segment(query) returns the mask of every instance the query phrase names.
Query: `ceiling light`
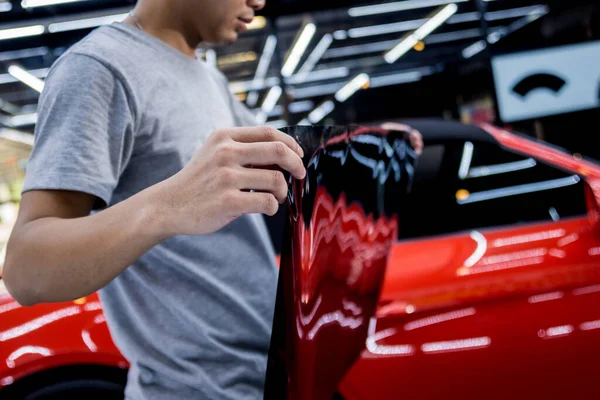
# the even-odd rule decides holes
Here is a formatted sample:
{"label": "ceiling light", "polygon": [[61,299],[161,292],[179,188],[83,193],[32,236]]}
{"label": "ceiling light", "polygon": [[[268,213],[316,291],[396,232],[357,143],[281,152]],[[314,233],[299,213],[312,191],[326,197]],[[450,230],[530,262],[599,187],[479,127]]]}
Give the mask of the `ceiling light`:
{"label": "ceiling light", "polygon": [[275,120],[267,122],[266,125],[272,127],[276,129],[279,129],[287,126],[288,124],[289,123],[285,120],[281,119],[277,120]]}
{"label": "ceiling light", "polygon": [[316,31],[316,26],[312,23],[307,23],[304,27],[294,46],[293,46],[285,63],[281,71],[281,73],[284,77],[288,77],[292,75],[295,69],[299,63],[310,42]]}
{"label": "ceiling light", "polygon": [[241,63],[254,61],[258,58],[256,52],[252,51],[247,51],[249,52],[244,52],[225,55],[222,56],[217,59],[217,64],[219,67],[238,64]]}
{"label": "ceiling light", "polygon": [[20,81],[29,86],[35,90],[41,93],[44,87],[44,82],[29,72],[17,66],[13,65],[8,68],[8,73]]}
{"label": "ceiling light", "polygon": [[40,35],[45,32],[45,27],[42,25],[35,25],[33,26],[27,26],[23,27],[13,28],[4,29],[0,30],[0,40],[5,40],[26,37]]}
{"label": "ceiling light", "polygon": [[296,75],[299,82],[300,83],[307,79],[306,78],[309,72],[312,70],[329,47],[333,41],[333,36],[330,34],[325,34],[319,42],[315,48],[306,61],[300,69]]}
{"label": "ceiling light", "polygon": [[266,79],[265,79],[262,85],[256,86],[254,80],[248,81],[241,81],[231,82],[229,85],[230,90],[235,94],[252,90],[258,90],[271,87],[280,84],[279,78],[275,77],[271,77]]}
{"label": "ceiling light", "polygon": [[289,106],[289,111],[293,113],[297,113],[306,112],[312,110],[315,104],[311,101],[304,100],[306,101],[300,101],[291,103]]}
{"label": "ceiling light", "polygon": [[267,95],[264,100],[261,108],[262,112],[267,113],[271,112],[277,103],[283,92],[281,86],[273,86],[269,91]]}
{"label": "ceiling light", "polygon": [[53,33],[68,31],[83,29],[93,28],[104,25],[110,24],[114,22],[121,21],[127,17],[129,13],[122,13],[120,14],[103,16],[99,17],[89,18],[53,23],[48,26],[48,32]]}
{"label": "ceiling light", "polygon": [[293,97],[296,99],[300,99],[309,98],[332,94],[337,92],[340,88],[344,86],[344,83],[338,83],[316,85],[300,88],[294,88],[292,91]]}
{"label": "ceiling light", "polygon": [[488,21],[493,21],[503,19],[521,17],[533,14],[540,14],[547,13],[548,7],[544,5],[537,5],[535,6],[531,6],[498,11],[488,12],[485,13],[485,19]]}
{"label": "ceiling light", "polygon": [[275,50],[277,43],[277,39],[275,35],[271,35],[267,37],[263,51],[257,67],[253,83],[255,90],[249,93],[247,100],[247,104],[251,107],[255,106],[258,100],[258,93],[257,91],[259,86],[264,86],[264,81],[266,76]]}
{"label": "ceiling light", "polygon": [[484,50],[487,46],[487,42],[484,40],[480,40],[467,47],[463,49],[462,54],[464,58],[470,58]]}
{"label": "ceiling light", "polygon": [[336,101],[343,102],[346,100],[363,87],[364,85],[369,83],[370,77],[365,73],[363,73],[358,75],[350,81],[335,94]]}
{"label": "ceiling light", "polygon": [[419,81],[423,75],[423,73],[419,71],[411,71],[409,72],[405,72],[387,75],[376,77],[372,77],[370,83],[370,87],[373,88],[388,86]]}
{"label": "ceiling light", "polygon": [[12,5],[9,0],[5,2],[0,2],[0,12],[8,12],[12,10]]}
{"label": "ceiling light", "polygon": [[[0,74],[0,84],[4,84],[18,82],[19,80],[10,74]],[[43,78],[47,76],[49,69],[50,68],[41,68],[43,69],[30,70],[29,73],[36,77],[41,78]]]}
{"label": "ceiling light", "polygon": [[336,40],[344,40],[348,38],[348,33],[344,30],[338,30],[334,32],[333,33],[333,38]]}
{"label": "ceiling light", "polygon": [[17,115],[10,118],[10,125],[15,128],[20,127],[31,125],[33,125],[37,123],[37,113],[33,113],[29,114]]}
{"label": "ceiling light", "polygon": [[257,113],[255,117],[255,122],[256,120],[257,124],[261,125],[265,124],[268,118],[268,114],[261,111]]}
{"label": "ceiling light", "polygon": [[49,49],[46,47],[38,47],[40,48],[35,48],[19,50],[0,52],[0,61],[6,61],[18,59],[22,59],[31,57],[44,56],[49,53]]}
{"label": "ceiling light", "polygon": [[369,26],[365,27],[355,28],[348,30],[348,36],[352,38],[359,38],[369,36],[381,35],[386,34],[404,31],[409,31],[417,28],[427,21],[427,19],[420,19],[416,20],[412,20],[378,25]]}
{"label": "ceiling light", "polygon": [[84,1],[88,1],[86,0],[23,0],[21,3],[22,8],[30,8],[47,6],[63,4]]}
{"label": "ceiling light", "polygon": [[324,118],[334,110],[335,106],[334,101],[328,100],[312,111],[308,116],[308,120],[313,123],[316,123],[320,121]]}
{"label": "ceiling light", "polygon": [[248,23],[246,27],[250,30],[254,30],[263,29],[266,25],[266,18],[262,16],[256,16],[249,25]]}
{"label": "ceiling light", "polygon": [[347,77],[351,73],[347,67],[336,67],[334,68],[330,68],[313,71],[302,76],[297,75],[299,74],[294,75],[286,80],[286,83],[291,84],[298,84],[306,82],[312,82],[321,80],[325,80],[339,78],[343,78]]}
{"label": "ceiling light", "polygon": [[25,133],[16,130],[8,129],[0,129],[0,138],[8,140],[15,142],[33,146],[34,142],[34,135]]}
{"label": "ceiling light", "polygon": [[403,1],[373,5],[351,8],[348,10],[348,14],[353,17],[358,17],[386,13],[408,10],[431,7],[449,4],[452,3],[466,2],[470,0],[409,0],[407,1]]}
{"label": "ceiling light", "polygon": [[422,25],[413,33],[404,39],[394,48],[384,55],[386,62],[393,63],[399,58],[405,54],[419,42],[449,19],[453,15],[457,12],[458,8],[457,4],[449,4],[443,8]]}

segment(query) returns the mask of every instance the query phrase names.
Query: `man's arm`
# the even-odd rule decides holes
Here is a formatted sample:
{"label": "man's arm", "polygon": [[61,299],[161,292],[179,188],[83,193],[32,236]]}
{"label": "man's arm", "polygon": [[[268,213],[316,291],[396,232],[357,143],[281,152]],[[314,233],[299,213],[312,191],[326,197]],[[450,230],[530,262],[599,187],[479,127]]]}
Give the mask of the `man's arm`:
{"label": "man's arm", "polygon": [[274,165],[300,179],[305,177],[301,147],[289,136],[267,127],[225,129],[213,133],[184,169],[170,178],[141,192],[114,206],[93,215],[88,215],[95,200],[94,196],[77,192],[35,190],[24,193],[17,222],[8,244],[3,278],[8,290],[19,303],[29,305],[44,302],[66,301],[91,294],[106,285],[142,254],[164,239],[178,235],[200,235],[215,232],[243,214],[256,213],[274,215],[287,196],[287,183],[282,172],[267,169]]}
{"label": "man's arm", "polygon": [[64,191],[40,191],[23,193],[19,216],[8,244],[3,278],[9,290],[18,302],[24,305],[31,305],[41,302],[50,302],[71,300],[88,295],[106,285],[142,254],[164,239],[156,212],[152,208],[154,201],[151,197],[151,191],[143,192],[115,206],[93,215],[89,215],[96,197],[85,193]]}

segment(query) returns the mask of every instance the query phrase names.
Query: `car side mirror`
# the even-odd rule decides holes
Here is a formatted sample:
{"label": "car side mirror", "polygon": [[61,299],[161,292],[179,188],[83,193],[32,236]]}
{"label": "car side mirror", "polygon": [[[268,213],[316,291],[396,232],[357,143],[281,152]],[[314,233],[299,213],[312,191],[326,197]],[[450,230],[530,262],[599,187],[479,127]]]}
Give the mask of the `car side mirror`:
{"label": "car side mirror", "polygon": [[594,178],[589,178],[584,180],[585,186],[585,191],[586,205],[588,218],[590,222],[593,226],[600,226],[600,179]]}

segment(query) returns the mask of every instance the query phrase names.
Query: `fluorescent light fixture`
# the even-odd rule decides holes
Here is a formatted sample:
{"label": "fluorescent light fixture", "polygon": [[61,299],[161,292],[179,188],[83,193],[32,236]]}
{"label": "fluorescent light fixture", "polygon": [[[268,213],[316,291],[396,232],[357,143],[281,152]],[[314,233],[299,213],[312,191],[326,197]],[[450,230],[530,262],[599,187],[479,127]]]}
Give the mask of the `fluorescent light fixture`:
{"label": "fluorescent light fixture", "polygon": [[311,101],[304,100],[306,101],[300,101],[291,103],[289,106],[289,111],[293,113],[298,113],[307,112],[313,109],[315,104]]}
{"label": "fluorescent light fixture", "polygon": [[431,7],[455,3],[467,2],[469,0],[409,0],[407,1],[403,1],[356,7],[351,8],[348,10],[348,14],[353,17],[358,17],[372,15],[395,12],[416,9]]}
{"label": "fluorescent light fixture", "polygon": [[293,97],[296,99],[300,99],[309,98],[332,94],[337,92],[346,83],[338,82],[339,83],[323,84],[300,88],[292,88]]}
{"label": "fluorescent light fixture", "polygon": [[29,86],[35,90],[41,93],[44,87],[44,82],[29,72],[17,66],[13,65],[8,67],[8,73],[20,81]]}
{"label": "fluorescent light fixture", "polygon": [[333,32],[333,38],[336,40],[344,40],[348,38],[348,33],[344,30],[338,30]]}
{"label": "fluorescent light fixture", "polygon": [[272,111],[275,106],[280,98],[283,91],[281,86],[273,86],[269,91],[263,103],[261,108],[262,112],[267,114]]}
{"label": "fluorescent light fixture", "polygon": [[311,125],[311,123],[308,119],[304,118],[306,119],[302,119],[298,124],[299,125]]}
{"label": "fluorescent light fixture", "polygon": [[548,12],[548,7],[544,5],[535,5],[537,6],[532,6],[516,8],[513,9],[488,12],[485,13],[485,20],[490,21],[521,17],[534,14],[544,14]]}
{"label": "fluorescent light fixture", "polygon": [[368,84],[370,80],[369,76],[365,73],[361,73],[351,80],[335,94],[336,101],[342,102],[346,101],[350,97],[359,90],[367,84]]}
{"label": "fluorescent light fixture", "polygon": [[0,12],[8,12],[12,10],[12,5],[9,0],[5,2],[0,2]]}
{"label": "fluorescent light fixture", "polygon": [[471,22],[480,20],[480,15],[482,15],[478,12],[468,12],[470,13],[466,13],[455,15],[446,22],[449,24],[454,24],[467,22]]}
{"label": "fluorescent light fixture", "polygon": [[246,103],[251,107],[255,106],[258,100],[258,93],[259,87],[264,86],[264,82],[276,48],[277,43],[277,39],[275,35],[270,35],[266,38],[265,44],[255,75],[253,82],[254,90],[249,93]]}
{"label": "fluorescent light fixture", "polygon": [[113,23],[114,22],[121,21],[127,17],[129,13],[123,13],[121,14],[109,15],[105,16],[75,20],[53,23],[48,26],[48,32],[53,33],[68,31],[83,29],[92,28]]}
{"label": "fluorescent light fixture", "polygon": [[33,113],[29,114],[17,115],[10,118],[10,125],[15,128],[29,125],[33,125],[37,123],[37,113]]}
{"label": "fluorescent light fixture", "polygon": [[254,80],[248,81],[241,81],[231,82],[229,85],[230,90],[235,94],[246,92],[253,90],[258,90],[271,87],[280,84],[280,80],[276,77],[272,77],[264,80],[263,84],[259,86],[255,87],[254,84]]}
{"label": "fluorescent light fixture", "polygon": [[7,140],[32,146],[34,145],[34,137],[33,135],[10,129],[0,129],[0,137]]}
{"label": "fluorescent light fixture", "polygon": [[392,23],[355,28],[348,30],[348,36],[351,38],[358,38],[370,36],[380,35],[399,32],[404,31],[409,31],[417,28],[427,21],[427,19],[420,19],[416,20],[412,20]]}
{"label": "fluorescent light fixture", "polygon": [[483,166],[471,168],[467,174],[466,178],[475,178],[518,171],[531,168],[536,166],[536,162],[533,158],[529,158],[524,160],[512,162],[493,165]]}
{"label": "fluorescent light fixture", "polygon": [[286,120],[280,119],[279,120],[275,120],[267,122],[266,125],[269,126],[274,127],[272,128],[278,129],[282,128],[288,125],[288,123]]}
{"label": "fluorescent light fixture", "polygon": [[[346,57],[371,53],[384,52],[390,50],[398,43],[398,39],[389,40],[356,45],[333,48],[326,51],[322,58],[326,59]],[[433,34],[424,39],[426,44],[442,43],[446,42],[457,41],[471,38],[480,37],[481,33],[481,29],[470,29],[460,31],[445,33]]]}
{"label": "fluorescent light fixture", "polygon": [[404,39],[397,45],[391,50],[387,52],[384,56],[385,61],[390,64],[394,63],[398,59],[412,49],[419,41],[414,35],[410,35]]}
{"label": "fluorescent light fixture", "polygon": [[573,174],[573,176],[540,182],[513,186],[472,193],[466,198],[457,200],[458,204],[465,204],[518,195],[554,189],[577,184],[580,180],[579,176]]}
{"label": "fluorescent light fixture", "polygon": [[446,21],[457,12],[458,8],[456,4],[453,3],[446,6],[429,19],[413,33],[404,39],[395,47],[384,55],[386,62],[393,63],[398,59],[405,54],[417,43],[422,40]]}
{"label": "fluorescent light fixture", "polygon": [[15,105],[0,98],[0,110],[5,111],[3,112],[15,115],[20,113],[21,112],[21,108]]}
{"label": "fluorescent light fixture", "polygon": [[[0,74],[0,84],[2,84],[18,82],[19,80],[10,74]],[[36,77],[41,78],[43,78],[47,76],[49,69],[50,68],[45,68],[41,69],[38,69],[29,71],[29,73]]]}
{"label": "fluorescent light fixture", "polygon": [[336,67],[334,68],[322,69],[308,73],[304,76],[294,75],[286,80],[286,83],[291,84],[298,84],[306,82],[310,82],[340,78],[346,78],[350,73],[349,67]]}
{"label": "fluorescent light fixture", "polygon": [[5,40],[26,37],[34,36],[43,34],[45,31],[44,25],[32,25],[34,26],[29,26],[14,28],[9,28],[0,30],[0,40]]}
{"label": "fluorescent light fixture", "polygon": [[325,34],[319,42],[306,61],[300,69],[296,75],[299,83],[303,82],[307,77],[309,72],[313,70],[313,69],[334,40],[332,34]]}
{"label": "fluorescent light fixture", "polygon": [[86,0],[23,0],[21,3],[22,8],[29,8],[40,7],[70,3],[84,1],[88,1]]}
{"label": "fluorescent light fixture", "polygon": [[472,38],[478,37],[482,34],[480,29],[468,29],[459,31],[444,33],[437,34],[433,34],[429,36],[424,40],[426,44],[442,43],[446,42],[457,41]]}
{"label": "fluorescent light fixture", "polygon": [[487,42],[484,40],[480,40],[463,49],[462,54],[464,58],[470,58],[484,50],[487,46]]}
{"label": "fluorescent light fixture", "polygon": [[0,52],[0,61],[6,61],[18,59],[22,59],[31,57],[44,56],[49,53],[49,49],[46,47],[39,47],[35,48],[19,50]]}
{"label": "fluorescent light fixture", "polygon": [[320,121],[333,111],[335,107],[334,102],[329,100],[319,106],[311,112],[308,116],[308,120],[312,123],[316,123]]}
{"label": "fluorescent light fixture", "polygon": [[291,76],[299,63],[310,42],[314,35],[316,31],[316,26],[312,23],[307,23],[304,27],[298,39],[290,52],[288,57],[280,73],[285,77]]}
{"label": "fluorescent light fixture", "polygon": [[267,113],[261,111],[256,114],[255,119],[257,123],[257,124],[261,125],[265,124],[268,118],[268,117]]}
{"label": "fluorescent light fixture", "polygon": [[458,174],[459,179],[463,180],[467,178],[469,172],[470,164],[471,164],[474,147],[472,142],[466,141],[463,147],[463,151],[460,165],[459,169]]}
{"label": "fluorescent light fixture", "polygon": [[422,77],[423,73],[419,71],[412,71],[410,72],[406,72],[387,75],[375,77],[372,77],[370,83],[370,88],[374,88],[388,86],[419,81]]}

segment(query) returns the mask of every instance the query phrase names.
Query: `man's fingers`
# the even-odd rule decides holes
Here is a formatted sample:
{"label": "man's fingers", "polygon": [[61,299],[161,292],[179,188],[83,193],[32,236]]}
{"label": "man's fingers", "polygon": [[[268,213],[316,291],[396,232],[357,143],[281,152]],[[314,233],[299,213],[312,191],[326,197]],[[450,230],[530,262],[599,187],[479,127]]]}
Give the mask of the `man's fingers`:
{"label": "man's fingers", "polygon": [[271,193],[278,201],[280,204],[286,200],[288,191],[288,186],[285,178],[282,172],[278,170],[256,169],[250,169],[244,168],[240,170],[238,177],[240,181],[238,185],[242,190],[251,190]]}
{"label": "man's fingers", "polygon": [[304,154],[302,149],[295,139],[286,134],[271,127],[265,126],[260,126],[256,127],[250,127],[234,128],[228,129],[231,139],[238,142],[246,143],[269,142],[281,142],[288,146],[292,150],[297,153],[299,157],[303,157]]}
{"label": "man's fingers", "polygon": [[261,192],[239,192],[239,214],[260,213],[272,216],[276,214],[280,205],[277,199],[271,193]]}
{"label": "man's fingers", "polygon": [[281,142],[271,142],[269,143],[247,143],[242,145],[240,164],[243,166],[250,165],[255,166],[267,166],[276,165],[288,172],[298,179],[304,179],[306,172],[301,158],[287,146]]}

